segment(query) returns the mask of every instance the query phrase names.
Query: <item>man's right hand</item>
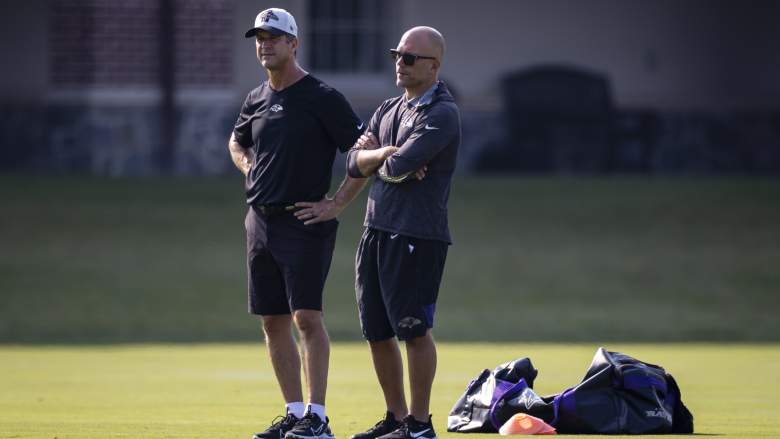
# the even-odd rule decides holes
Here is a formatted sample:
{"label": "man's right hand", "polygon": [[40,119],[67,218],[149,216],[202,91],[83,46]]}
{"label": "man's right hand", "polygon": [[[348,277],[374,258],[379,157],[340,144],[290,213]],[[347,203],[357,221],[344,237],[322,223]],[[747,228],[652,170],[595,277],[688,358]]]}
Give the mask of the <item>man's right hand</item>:
{"label": "man's right hand", "polygon": [[228,148],[234,165],[247,177],[255,158],[252,149],[248,148],[243,148],[237,141],[234,133],[232,133],[228,143]]}
{"label": "man's right hand", "polygon": [[368,131],[360,136],[356,142],[354,147],[358,149],[367,149],[371,150],[379,148],[379,144],[377,140],[373,134]]}
{"label": "man's right hand", "polygon": [[243,166],[241,169],[245,176],[247,176],[254,162],[254,155],[252,151],[251,150],[247,150],[242,160]]}

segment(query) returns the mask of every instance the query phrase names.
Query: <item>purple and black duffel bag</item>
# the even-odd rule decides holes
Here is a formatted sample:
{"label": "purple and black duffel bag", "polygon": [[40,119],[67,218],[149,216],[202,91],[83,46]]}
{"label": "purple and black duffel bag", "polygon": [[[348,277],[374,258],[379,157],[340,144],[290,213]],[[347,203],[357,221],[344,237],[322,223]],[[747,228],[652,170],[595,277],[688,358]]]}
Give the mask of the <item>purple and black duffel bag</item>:
{"label": "purple and black duffel bag", "polygon": [[469,384],[464,394],[455,404],[448,418],[448,432],[496,432],[512,415],[522,412],[539,418],[556,428],[558,433],[583,434],[676,434],[693,433],[693,416],[682,402],[680,391],[673,377],[660,366],[642,362],[624,354],[599,348],[581,383],[558,394],[541,397],[532,390],[537,373],[529,359],[525,358],[501,365],[491,372],[487,370]]}

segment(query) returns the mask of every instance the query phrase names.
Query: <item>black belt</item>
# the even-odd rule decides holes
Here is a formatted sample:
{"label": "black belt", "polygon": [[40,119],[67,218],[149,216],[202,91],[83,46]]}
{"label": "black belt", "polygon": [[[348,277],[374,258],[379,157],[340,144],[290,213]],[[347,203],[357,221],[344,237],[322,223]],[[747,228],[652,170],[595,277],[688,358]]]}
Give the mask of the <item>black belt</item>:
{"label": "black belt", "polygon": [[273,205],[253,205],[252,207],[257,211],[264,216],[268,217],[280,215],[285,213],[289,213],[293,212],[298,209],[294,205],[282,204],[275,204]]}

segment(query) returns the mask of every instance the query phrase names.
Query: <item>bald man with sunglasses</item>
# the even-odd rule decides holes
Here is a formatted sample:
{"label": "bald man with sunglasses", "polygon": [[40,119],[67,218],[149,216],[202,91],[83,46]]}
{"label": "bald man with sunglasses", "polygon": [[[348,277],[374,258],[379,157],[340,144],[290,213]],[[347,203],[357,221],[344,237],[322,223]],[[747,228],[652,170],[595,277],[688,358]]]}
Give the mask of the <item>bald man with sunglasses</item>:
{"label": "bald man with sunglasses", "polygon": [[[395,62],[396,84],[405,90],[403,95],[386,101],[376,110],[365,131],[348,154],[348,170],[351,177],[376,176],[370,190],[363,233],[357,253],[356,272],[356,293],[362,330],[369,344],[376,373],[383,392],[387,410],[384,418],[366,432],[355,435],[353,439],[436,439],[429,411],[431,390],[436,368],[436,349],[431,332],[438,292],[448,248],[451,243],[447,217],[447,203],[461,137],[459,110],[445,84],[437,79],[446,47],[442,35],[431,27],[415,27],[404,33],[396,49],[389,51]],[[404,393],[402,356],[396,337],[406,343],[411,394],[409,407]]]}

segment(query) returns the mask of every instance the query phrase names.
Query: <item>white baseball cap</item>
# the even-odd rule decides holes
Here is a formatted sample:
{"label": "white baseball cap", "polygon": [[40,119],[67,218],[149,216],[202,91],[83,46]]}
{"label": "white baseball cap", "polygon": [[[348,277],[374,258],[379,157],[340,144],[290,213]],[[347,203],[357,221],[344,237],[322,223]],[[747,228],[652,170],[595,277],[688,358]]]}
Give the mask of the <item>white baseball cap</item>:
{"label": "white baseball cap", "polygon": [[275,36],[287,34],[297,37],[297,26],[294,17],[286,10],[279,8],[270,8],[260,12],[255,18],[254,27],[250,29],[246,32],[245,37],[249,38],[254,37],[259,30],[263,30],[269,32]]}

